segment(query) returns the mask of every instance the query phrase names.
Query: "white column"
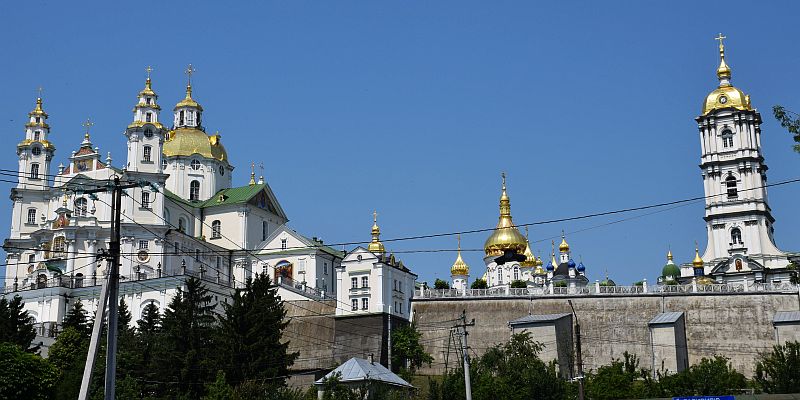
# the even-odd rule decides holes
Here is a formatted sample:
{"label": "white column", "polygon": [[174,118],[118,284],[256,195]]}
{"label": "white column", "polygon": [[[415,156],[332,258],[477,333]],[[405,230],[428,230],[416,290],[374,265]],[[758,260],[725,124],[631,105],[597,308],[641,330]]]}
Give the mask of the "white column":
{"label": "white column", "polygon": [[[75,239],[67,241],[67,252],[68,252],[66,264],[66,275],[72,275],[74,271],[75,253]],[[83,271],[78,271],[81,272]]]}
{"label": "white column", "polygon": [[[86,272],[84,272],[85,278],[91,279],[91,278],[96,272],[96,260],[90,258],[91,262],[89,265]],[[97,240],[89,240],[88,243],[88,253],[96,254],[96,248]],[[85,280],[85,285],[89,287],[89,280]]]}

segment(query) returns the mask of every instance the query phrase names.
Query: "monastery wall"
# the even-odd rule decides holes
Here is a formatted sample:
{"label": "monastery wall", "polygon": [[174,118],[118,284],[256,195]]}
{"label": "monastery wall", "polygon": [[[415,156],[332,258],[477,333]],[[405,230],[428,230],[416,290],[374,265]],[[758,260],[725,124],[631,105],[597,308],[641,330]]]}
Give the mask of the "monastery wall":
{"label": "monastery wall", "polygon": [[[479,356],[488,348],[509,338],[511,331],[507,322],[531,314],[571,313],[567,300],[572,300],[581,327],[584,370],[596,369],[622,356],[625,351],[638,355],[642,367],[652,368],[653,350],[648,322],[660,312],[681,311],[685,313],[689,365],[699,362],[702,357],[711,357],[717,354],[729,357],[734,367],[746,375],[752,376],[758,352],[769,351],[776,342],[772,320],[776,311],[800,310],[800,293],[746,293],[707,293],[569,296],[552,296],[529,298],[483,298],[443,299],[415,298],[412,303],[414,317],[422,334],[422,343],[434,358],[433,366],[421,369],[421,374],[440,374],[444,372],[449,336],[448,328],[464,309],[468,320],[475,319],[475,326],[468,328],[468,344]],[[451,344],[448,365],[454,367],[459,363],[455,345]]]}

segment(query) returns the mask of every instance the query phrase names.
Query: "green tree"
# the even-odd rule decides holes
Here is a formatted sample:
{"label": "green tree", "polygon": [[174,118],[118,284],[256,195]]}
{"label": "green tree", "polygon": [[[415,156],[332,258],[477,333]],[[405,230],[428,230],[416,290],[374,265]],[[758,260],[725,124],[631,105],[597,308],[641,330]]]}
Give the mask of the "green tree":
{"label": "green tree", "polygon": [[158,384],[153,387],[155,397],[177,397],[182,396],[194,399],[202,397],[205,388],[197,382],[208,382],[213,380],[217,369],[213,359],[214,345],[213,341],[215,320],[213,297],[199,279],[193,278],[186,279],[185,288],[180,289],[165,310],[162,321],[162,332],[151,367],[154,374],[163,382],[178,382]]}
{"label": "green tree", "polygon": [[[139,353],[138,364],[133,368],[134,374],[146,381],[158,381],[155,371],[158,369],[153,366],[153,354],[160,338],[159,334],[161,330],[161,318],[158,307],[152,303],[148,303],[142,310],[141,318],[137,322],[137,328],[135,332],[135,340]],[[144,382],[144,391],[148,393],[154,389],[151,384]]]}
{"label": "green tree", "polygon": [[513,288],[527,288],[527,284],[525,281],[519,280],[515,280],[511,282],[510,287]]}
{"label": "green tree", "polygon": [[437,278],[434,283],[434,289],[450,289],[450,286],[448,282],[444,280]]}
{"label": "green tree", "polygon": [[248,380],[269,381],[270,387],[283,386],[289,368],[297,357],[298,353],[288,353],[289,342],[282,340],[283,332],[287,326],[286,313],[283,302],[278,298],[276,286],[272,284],[268,274],[259,274],[254,279],[246,281],[244,289],[235,291],[231,303],[222,303],[224,313],[219,316],[219,333],[218,342],[220,358],[219,366],[224,371],[229,383],[235,384]]}
{"label": "green tree", "polygon": [[79,333],[88,337],[91,333],[91,327],[87,312],[84,307],[80,299],[79,299],[74,302],[72,307],[65,316],[62,322],[62,328],[66,329],[70,327],[75,329]]}
{"label": "green tree", "polygon": [[659,372],[659,385],[663,394],[669,396],[700,396],[723,395],[747,388],[747,379],[730,365],[728,358],[721,356],[715,356],[711,358],[702,358],[700,362],[683,371],[676,374],[663,376]]}
{"label": "green tree", "polygon": [[795,341],[793,342],[788,342],[784,345],[775,345],[771,353],[766,353],[761,355],[756,365],[756,373],[755,380],[762,389],[768,393],[795,393],[800,392],[800,342]]}
{"label": "green tree", "polygon": [[225,374],[223,371],[218,371],[214,383],[206,385],[206,390],[207,394],[203,398],[203,400],[228,400],[233,398],[234,391],[232,387],[226,383]]}
{"label": "green tree", "polygon": [[25,352],[21,346],[11,343],[0,343],[0,399],[19,399],[42,400],[51,399],[57,377],[57,371],[51,364],[37,355]]}
{"label": "green tree", "polygon": [[36,333],[34,326],[34,318],[29,315],[28,312],[23,310],[22,298],[19,296],[15,296],[9,301],[4,297],[0,299],[0,342],[6,342],[15,344],[30,352],[38,352],[39,346],[31,347],[31,343],[35,339]]}
{"label": "green tree", "polygon": [[[798,115],[786,109],[782,106],[776,104],[773,108],[773,113],[775,117],[780,123],[783,128],[787,129],[788,132],[793,135],[793,138],[796,143],[793,148],[796,152],[800,152],[800,118],[796,117]],[[796,115],[794,117],[790,116],[790,114]]]}
{"label": "green tree", "polygon": [[595,399],[604,399],[643,398],[652,396],[658,392],[653,389],[654,383],[650,377],[650,371],[639,368],[639,360],[637,356],[624,352],[622,360],[616,359],[609,365],[600,366],[595,373],[587,373],[586,386],[586,393],[588,398]]}
{"label": "green tree", "polygon": [[478,278],[471,285],[471,289],[487,289],[488,287],[486,280]]}
{"label": "green tree", "polygon": [[50,347],[48,355],[48,360],[56,369],[59,373],[56,388],[56,399],[74,399],[78,397],[83,371],[88,350],[89,338],[74,326],[67,326],[58,336],[54,344]]}
{"label": "green tree", "polygon": [[421,334],[418,330],[415,322],[401,327],[392,331],[392,365],[396,371],[402,371],[406,370],[406,360],[408,360],[408,365],[407,372],[412,375],[415,373],[416,369],[420,367],[424,364],[430,365],[433,361],[433,357],[425,351],[424,347],[420,344]]}

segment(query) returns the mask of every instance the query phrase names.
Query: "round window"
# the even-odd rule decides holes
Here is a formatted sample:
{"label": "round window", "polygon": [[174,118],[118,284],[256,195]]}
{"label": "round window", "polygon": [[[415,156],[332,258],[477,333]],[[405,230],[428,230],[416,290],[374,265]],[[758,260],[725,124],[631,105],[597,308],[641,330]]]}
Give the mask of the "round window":
{"label": "round window", "polygon": [[150,255],[149,257],[149,253],[145,250],[141,250],[137,253],[137,257],[138,261],[142,262],[146,262],[149,261]]}
{"label": "round window", "polygon": [[37,156],[41,154],[41,148],[37,146],[36,146],[32,148],[32,154],[35,156]]}
{"label": "round window", "polygon": [[197,160],[192,160],[190,166],[192,170],[199,170],[200,168],[200,162]]}
{"label": "round window", "polygon": [[154,134],[152,129],[148,128],[146,130],[145,128],[144,135],[145,137],[149,138],[153,137]]}
{"label": "round window", "polygon": [[719,102],[722,104],[726,104],[728,100],[728,99],[725,95],[719,97]]}

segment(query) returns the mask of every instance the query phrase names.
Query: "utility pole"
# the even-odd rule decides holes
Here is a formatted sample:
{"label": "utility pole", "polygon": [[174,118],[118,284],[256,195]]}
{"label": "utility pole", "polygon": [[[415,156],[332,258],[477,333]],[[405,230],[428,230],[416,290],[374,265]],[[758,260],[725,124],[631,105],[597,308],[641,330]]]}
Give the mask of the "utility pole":
{"label": "utility pole", "polygon": [[459,318],[460,324],[453,327],[453,329],[460,329],[460,333],[458,335],[462,337],[461,346],[462,344],[462,352],[464,372],[466,400],[472,400],[471,389],[470,364],[468,351],[467,336],[468,334],[467,327],[476,325],[474,319],[469,323],[466,322],[466,314],[464,310]]}
{"label": "utility pole", "polygon": [[89,194],[111,191],[111,216],[112,214],[109,248],[107,259],[109,261],[106,281],[102,288],[92,332],[92,336],[81,385],[79,400],[88,400],[88,392],[96,356],[99,345],[99,338],[104,318],[105,305],[108,304],[108,323],[105,381],[105,400],[115,400],[117,335],[118,317],[118,303],[119,271],[121,247],[121,201],[124,190],[131,188],[142,186],[141,184],[130,183],[122,185],[118,176],[109,187],[105,187],[81,191],[82,193]]}
{"label": "utility pole", "polygon": [[576,347],[576,356],[578,376],[577,377],[579,385],[578,396],[578,400],[584,400],[584,385],[583,378],[584,380],[582,360],[581,342],[581,338],[580,325],[571,300],[567,300],[572,310],[573,315],[575,318]]}

